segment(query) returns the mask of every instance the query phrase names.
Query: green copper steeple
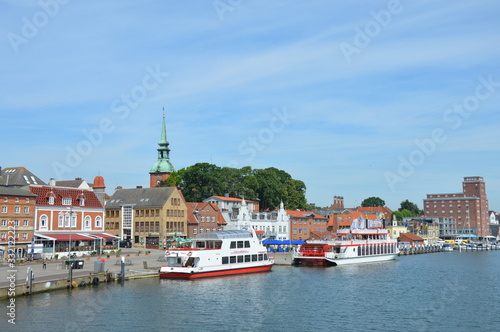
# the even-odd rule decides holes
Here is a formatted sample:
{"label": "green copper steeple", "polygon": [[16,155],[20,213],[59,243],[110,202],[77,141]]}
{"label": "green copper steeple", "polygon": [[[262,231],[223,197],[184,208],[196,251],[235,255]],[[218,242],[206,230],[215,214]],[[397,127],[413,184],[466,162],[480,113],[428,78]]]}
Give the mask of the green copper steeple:
{"label": "green copper steeple", "polygon": [[169,145],[166,134],[165,114],[163,114],[163,120],[162,125],[161,138],[158,144],[159,148],[157,149],[158,153],[158,161],[151,167],[150,173],[170,173],[175,171],[175,170],[169,159],[169,154],[170,152]]}

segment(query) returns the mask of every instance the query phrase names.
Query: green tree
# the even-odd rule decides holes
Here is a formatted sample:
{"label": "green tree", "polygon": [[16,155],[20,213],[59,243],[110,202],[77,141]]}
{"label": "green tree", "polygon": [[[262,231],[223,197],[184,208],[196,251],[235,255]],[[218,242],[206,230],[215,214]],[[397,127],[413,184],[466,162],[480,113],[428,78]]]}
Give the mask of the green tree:
{"label": "green tree", "polygon": [[414,213],[411,212],[411,211],[404,209],[400,211],[394,211],[393,214],[395,216],[398,221],[402,221],[404,217],[415,217]]}
{"label": "green tree", "polygon": [[410,202],[407,198],[405,201],[401,202],[400,209],[399,207],[398,211],[407,210],[413,213],[412,217],[415,216],[419,216],[423,214],[423,211],[418,208],[417,204]]}
{"label": "green tree", "polygon": [[259,199],[262,210],[277,208],[282,200],[288,209],[305,209],[308,205],[305,197],[306,187],[302,181],[293,179],[287,172],[274,168],[258,169],[254,170],[248,166],[238,169],[227,167],[221,168],[215,165],[206,163],[198,163],[196,164],[172,173],[168,179],[160,183],[159,186],[175,186],[183,192],[185,199],[189,202],[198,202],[214,195],[220,196],[228,194],[232,197],[244,197],[253,200]]}
{"label": "green tree", "polygon": [[361,206],[364,207],[381,207],[385,206],[385,201],[378,197],[369,197],[362,201]]}

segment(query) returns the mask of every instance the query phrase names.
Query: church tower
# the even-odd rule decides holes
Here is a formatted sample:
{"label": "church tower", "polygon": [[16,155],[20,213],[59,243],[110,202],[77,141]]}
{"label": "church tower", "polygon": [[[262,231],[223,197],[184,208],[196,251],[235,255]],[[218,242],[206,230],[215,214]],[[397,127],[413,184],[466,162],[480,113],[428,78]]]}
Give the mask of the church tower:
{"label": "church tower", "polygon": [[170,161],[169,152],[170,154],[169,144],[167,140],[166,131],[165,116],[163,113],[163,120],[162,125],[161,138],[158,144],[159,146],[157,150],[158,152],[158,159],[156,163],[152,167],[149,173],[150,175],[150,188],[156,187],[158,183],[168,178],[171,172],[176,171]]}

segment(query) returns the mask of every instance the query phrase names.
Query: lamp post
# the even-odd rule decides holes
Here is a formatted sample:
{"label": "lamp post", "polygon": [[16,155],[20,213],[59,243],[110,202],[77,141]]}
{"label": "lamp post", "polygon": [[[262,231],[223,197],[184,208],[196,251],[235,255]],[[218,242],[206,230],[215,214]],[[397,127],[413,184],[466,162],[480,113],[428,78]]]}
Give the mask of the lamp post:
{"label": "lamp post", "polygon": [[[72,232],[71,231],[72,218],[73,210],[72,212],[72,207],[68,207],[70,216],[69,217],[69,242],[68,261],[71,257],[71,236]],[[69,271],[69,283],[70,283],[69,287],[72,288],[72,270],[73,266],[71,261],[68,267]]]}

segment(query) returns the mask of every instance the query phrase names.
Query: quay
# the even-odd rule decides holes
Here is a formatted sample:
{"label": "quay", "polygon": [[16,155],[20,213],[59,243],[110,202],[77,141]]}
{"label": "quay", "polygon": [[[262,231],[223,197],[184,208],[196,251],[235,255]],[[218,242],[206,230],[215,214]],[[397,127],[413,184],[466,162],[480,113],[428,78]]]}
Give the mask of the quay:
{"label": "quay", "polygon": [[[65,260],[49,260],[45,270],[43,267],[42,260],[37,261],[15,264],[12,269],[7,262],[0,263],[0,275],[7,277],[0,280],[0,300],[30,294],[30,289],[27,276],[30,269],[33,272],[34,278],[31,285],[31,294],[50,291],[60,289],[69,288],[69,271],[65,264]],[[121,259],[111,254],[109,259],[104,255],[99,256],[85,257],[79,257],[75,259],[84,260],[83,268],[79,269],[73,269],[72,274],[72,287],[81,287],[81,286],[121,280]],[[164,250],[147,249],[152,252],[148,255],[144,254],[144,249],[132,248],[122,250],[121,256],[125,258],[125,280],[154,277],[158,277],[158,270],[164,263]],[[95,262],[104,259],[103,272],[98,273],[94,273]],[[141,249],[142,253],[138,254]]]}

